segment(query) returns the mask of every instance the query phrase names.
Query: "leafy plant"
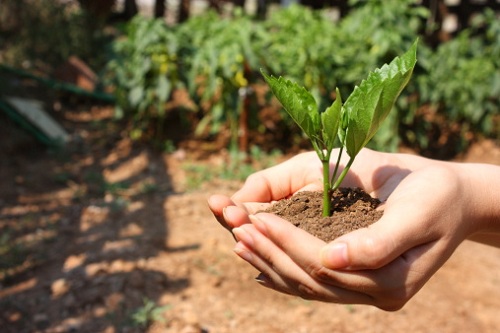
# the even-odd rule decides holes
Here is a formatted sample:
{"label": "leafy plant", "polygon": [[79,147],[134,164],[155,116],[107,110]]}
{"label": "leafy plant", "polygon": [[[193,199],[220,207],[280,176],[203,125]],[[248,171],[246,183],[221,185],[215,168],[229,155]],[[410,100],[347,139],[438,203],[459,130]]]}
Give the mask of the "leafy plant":
{"label": "leafy plant", "polygon": [[[103,28],[103,22],[82,10],[71,1],[63,1],[41,0],[33,2],[25,0],[5,0],[0,2],[0,24],[2,64],[34,70],[35,68],[38,74],[49,75],[72,55],[77,56],[89,64],[94,69],[102,67],[106,60],[106,52],[96,52],[96,49],[103,49],[109,42],[109,36]],[[9,34],[5,34],[4,28],[11,30]]]}
{"label": "leafy plant", "polygon": [[132,315],[132,320],[136,326],[145,327],[155,322],[165,323],[165,318],[163,317],[163,313],[171,308],[172,306],[168,304],[163,306],[159,306],[155,304],[155,302],[145,297],[143,301],[143,306],[136,310]]}
{"label": "leafy plant", "polygon": [[[498,130],[495,126],[495,117],[499,116],[500,106],[500,22],[492,10],[487,10],[481,15],[477,16],[471,27],[462,31],[453,39],[447,42],[440,44],[430,57],[423,62],[423,66],[426,71],[425,75],[419,75],[415,81],[416,89],[419,93],[419,104],[428,106],[446,119],[447,125],[455,123],[461,132],[461,137],[465,137],[467,132],[473,131],[488,135],[498,135]],[[418,144],[425,149],[429,143],[422,140],[420,135]],[[465,146],[469,143],[464,139],[461,145]],[[481,29],[485,29],[485,33],[480,33]]]}
{"label": "leafy plant", "polygon": [[[304,142],[286,112],[266,122],[261,119],[267,106],[260,95],[259,69],[301,84],[311,93],[321,111],[333,103],[337,86],[342,96],[347,96],[371,69],[379,67],[410,48],[415,39],[433,28],[425,23],[430,11],[417,0],[381,1],[349,0],[351,11],[345,16],[335,20],[327,11],[315,11],[303,6],[296,5],[276,10],[264,21],[240,14],[220,16],[213,12],[206,12],[174,27],[142,17],[130,22],[126,34],[115,43],[115,52],[108,68],[118,105],[125,117],[132,121],[132,137],[138,137],[155,124],[160,131],[164,102],[174,87],[186,87],[198,113],[196,117],[182,118],[199,134],[209,137],[221,135],[233,145],[253,129],[272,134],[276,140],[282,132],[292,137],[295,142]],[[402,142],[425,153],[432,146],[442,141],[432,139],[441,133],[451,133],[463,138],[462,150],[470,140],[464,138],[481,133],[498,139],[499,127],[498,112],[500,84],[500,37],[499,21],[492,10],[474,18],[479,24],[463,31],[454,38],[435,47],[425,42],[428,38],[421,38],[419,45],[419,62],[413,73],[414,77],[395,104],[395,112],[391,112],[368,145],[372,148],[396,150]],[[447,126],[459,132],[446,131]]]}
{"label": "leafy plant", "polygon": [[114,94],[117,100],[115,111],[118,118],[127,116],[134,121],[134,129],[131,133],[132,138],[139,139],[148,128],[155,123],[160,133],[165,117],[165,103],[169,99],[174,88],[179,83],[178,74],[177,49],[177,37],[166,25],[162,20],[149,19],[142,16],[137,16],[126,26],[126,35],[113,43],[114,57],[107,65],[107,81],[115,87]]}
{"label": "leafy plant", "polygon": [[[273,93],[281,103],[290,116],[299,126],[309,138],[323,166],[323,216],[331,216],[331,198],[333,193],[341,184],[358,153],[372,138],[393,107],[397,98],[410,79],[416,62],[417,40],[412,46],[402,57],[397,57],[391,62],[372,72],[354,90],[343,104],[339,89],[336,89],[336,99],[325,111],[320,113],[316,102],[312,94],[304,88],[287,79],[270,76],[262,72]],[[332,153],[339,141],[340,146],[336,165],[330,178],[330,160]],[[344,148],[350,157],[344,169],[339,174],[339,164]]]}
{"label": "leafy plant", "polygon": [[215,12],[211,11],[191,19],[179,27],[177,33],[179,37],[181,58],[185,61],[186,76],[187,80],[186,85],[189,89],[191,98],[199,103],[204,113],[196,129],[197,136],[203,133],[213,134],[218,133],[227,125],[231,133],[231,145],[236,145],[239,128],[239,121],[242,111],[242,96],[251,82],[247,74],[247,68],[257,68],[255,53],[252,47],[255,32],[263,28],[251,21],[249,17],[241,14],[235,13],[234,17],[222,18]]}

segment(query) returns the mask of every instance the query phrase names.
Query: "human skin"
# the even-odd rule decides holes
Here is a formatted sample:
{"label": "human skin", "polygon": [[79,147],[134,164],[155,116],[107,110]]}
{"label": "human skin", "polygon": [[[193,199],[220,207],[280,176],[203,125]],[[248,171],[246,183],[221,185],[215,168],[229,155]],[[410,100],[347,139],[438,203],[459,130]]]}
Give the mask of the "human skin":
{"label": "human skin", "polygon": [[257,213],[276,201],[303,190],[321,190],[322,165],[314,152],[300,154],[278,165],[251,175],[240,190],[231,197],[212,195],[207,203],[217,220],[234,235],[237,241],[234,252],[261,272],[257,281],[266,287],[307,299],[350,304],[369,304],[391,312],[402,308],[446,261],[463,241],[468,239],[500,247],[500,166],[481,164],[443,162],[412,155],[382,153],[364,149],[358,154],[342,186],[357,186],[381,200],[384,213],[381,219],[367,228],[360,229],[340,237],[328,244],[273,214]]}

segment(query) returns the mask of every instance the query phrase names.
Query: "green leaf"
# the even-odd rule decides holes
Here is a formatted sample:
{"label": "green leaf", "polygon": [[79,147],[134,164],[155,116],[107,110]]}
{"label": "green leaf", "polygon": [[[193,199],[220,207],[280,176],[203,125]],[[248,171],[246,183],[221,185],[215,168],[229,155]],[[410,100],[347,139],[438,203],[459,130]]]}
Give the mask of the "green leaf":
{"label": "green leaf", "polygon": [[167,78],[167,77],[163,75],[158,77],[158,79],[156,89],[156,94],[159,100],[159,101],[163,103],[167,101],[171,93],[172,87],[171,83]]}
{"label": "green leaf", "polygon": [[336,92],[336,98],[332,105],[325,110],[321,115],[322,133],[322,137],[327,150],[332,150],[334,147],[338,132],[341,118],[342,98],[339,90],[337,87]]}
{"label": "green leaf", "polygon": [[321,121],[316,102],[313,96],[305,88],[301,87],[295,83],[282,77],[276,78],[268,75],[261,71],[264,78],[270,87],[273,93],[283,106],[286,111],[297,124],[311,140],[316,141],[318,138],[319,132],[321,128]]}
{"label": "green leaf", "polygon": [[390,64],[386,64],[379,69],[377,69],[369,74],[367,79],[363,80],[359,86],[355,88],[353,92],[346,101],[343,107],[342,113],[347,115],[347,130],[343,133],[343,127],[340,132],[341,137],[345,135],[345,146],[349,156],[354,157],[366,145],[375,134],[380,126],[391,110],[396,100],[408,82],[412,74],[416,61],[417,40],[403,56],[394,59]]}
{"label": "green leaf", "polygon": [[144,97],[144,90],[142,85],[138,85],[131,90],[130,91],[128,96],[129,102],[132,107],[136,107]]}

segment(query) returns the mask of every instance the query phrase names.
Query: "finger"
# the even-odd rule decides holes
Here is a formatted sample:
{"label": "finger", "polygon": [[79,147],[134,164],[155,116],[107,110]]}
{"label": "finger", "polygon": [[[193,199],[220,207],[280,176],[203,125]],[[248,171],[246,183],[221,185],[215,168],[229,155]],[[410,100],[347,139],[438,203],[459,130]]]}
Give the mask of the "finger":
{"label": "finger", "polygon": [[[286,253],[278,246],[265,236],[252,225],[245,225],[240,228],[234,229],[236,237],[251,251],[252,255],[249,262],[260,271],[272,279],[276,288],[287,293],[296,295],[306,299],[340,303],[372,304],[373,300],[371,296],[354,290],[349,290],[332,285],[321,283],[308,274],[306,270],[298,264]],[[295,252],[303,252],[307,247],[301,246],[299,242],[295,247]],[[318,252],[313,256],[318,260]]]}
{"label": "finger", "polygon": [[248,214],[245,209],[235,206],[228,206],[223,209],[223,216],[225,223],[227,229],[231,230],[244,224],[250,223],[250,218],[249,220]]}
{"label": "finger", "polygon": [[[294,226],[289,222],[273,214],[266,214],[264,213],[249,217],[253,225],[291,259],[295,263],[303,269],[309,276],[329,285],[339,287],[345,287],[349,284],[342,285],[343,281],[338,279],[340,273],[335,272],[324,268],[321,263],[319,254],[321,249],[325,246],[325,242],[315,237],[303,230]],[[350,289],[355,290],[352,286]],[[307,246],[302,245],[307,243]]]}
{"label": "finger", "polygon": [[395,311],[401,309],[425,284],[436,271],[441,267],[451,254],[446,252],[446,246],[437,242],[431,242],[412,248],[390,263],[378,269],[371,270],[351,271],[338,271],[325,269],[320,273],[324,274],[324,279],[328,279],[329,275],[334,275],[335,281],[348,289],[352,288],[363,291],[371,296],[373,301],[372,305],[387,311]]}
{"label": "finger", "polygon": [[301,189],[307,185],[320,182],[321,172],[321,163],[314,152],[310,152],[297,155],[282,163],[262,171],[250,175],[240,190],[233,195],[232,199],[236,202],[269,202],[286,198]]}
{"label": "finger", "polygon": [[[396,265],[388,266],[378,270],[354,271],[338,271],[326,269],[322,266],[319,258],[319,254],[325,242],[294,226],[288,222],[272,214],[259,214],[256,216],[250,216],[253,225],[280,249],[288,255],[296,264],[300,266],[312,277],[324,283],[350,290],[362,290],[365,292],[379,290],[383,288],[394,288],[399,287],[403,284],[405,280],[400,278],[408,271],[408,267],[403,267],[406,263],[402,258]],[[300,244],[307,244],[307,246],[300,246]]]}
{"label": "finger", "polygon": [[[348,269],[352,270],[369,269],[377,269],[389,263],[405,252],[409,249],[420,244],[429,242],[433,239],[423,230],[410,223],[402,227],[402,216],[408,216],[407,214],[418,213],[406,210],[402,211],[393,211],[386,211],[381,219],[367,228],[359,229],[340,237],[325,247],[320,251],[321,261],[324,266],[331,269]],[[418,214],[413,216],[418,219]]]}
{"label": "finger", "polygon": [[224,209],[229,206],[235,206],[235,204],[229,197],[222,195],[213,195],[208,198],[207,202],[209,207],[213,214],[216,219],[220,224],[229,229],[224,218]]}
{"label": "finger", "polygon": [[208,200],[208,205],[217,221],[228,230],[246,223],[250,223],[248,219],[248,214],[254,213],[259,211],[263,211],[268,208],[271,204],[253,202],[241,203],[235,202],[228,197],[223,195],[211,195]]}
{"label": "finger", "polygon": [[[395,259],[408,250],[417,246],[431,242],[443,237],[443,223],[446,224],[449,217],[440,216],[443,206],[449,199],[445,190],[442,194],[434,188],[437,180],[446,177],[446,172],[433,170],[430,175],[426,174],[413,173],[406,178],[389,198],[385,207],[384,214],[381,219],[367,228],[357,230],[340,237],[325,247],[321,252],[322,263],[326,267],[332,269],[374,269],[384,266]],[[429,191],[433,191],[433,201],[428,201],[425,195]]]}
{"label": "finger", "polygon": [[[269,202],[245,202],[241,204],[237,205],[243,208],[248,214],[253,215],[259,213],[264,212],[272,206],[276,201],[273,201]],[[322,187],[318,184],[308,184],[302,188],[297,191],[297,192],[304,191],[317,191],[321,190]]]}
{"label": "finger", "polygon": [[293,261],[303,267],[321,266],[318,255],[320,251],[327,243],[317,238],[305,231],[296,227],[289,222],[273,214],[265,213],[261,213],[256,215],[250,216],[250,220],[255,227],[281,249],[291,257]]}
{"label": "finger", "polygon": [[255,214],[258,212],[260,212],[264,211],[270,207],[273,203],[273,202],[266,203],[264,202],[246,202],[241,204],[241,206],[247,214]]}
{"label": "finger", "polygon": [[[235,253],[250,264],[265,276],[267,277],[267,281],[261,284],[266,287],[288,294],[294,294],[294,288],[287,283],[277,271],[265,260],[261,258],[258,254],[254,252],[252,246],[254,243],[253,239],[257,237],[250,235],[250,231],[246,228],[233,228],[233,233],[238,242],[234,249]],[[288,268],[290,269],[297,268],[290,262],[288,262]],[[278,254],[280,251],[278,248],[270,249]],[[284,257],[285,265],[287,260]],[[299,274],[298,270],[296,273]]]}
{"label": "finger", "polygon": [[[430,251],[436,247],[432,244],[418,247],[409,251],[405,257],[401,257],[380,269],[356,271],[336,271],[323,268],[316,270],[314,265],[304,267],[293,270],[292,266],[297,264],[290,258],[285,258],[291,254],[287,252],[282,259],[279,247],[268,244],[250,231],[251,238],[241,237],[252,246],[253,256],[260,259],[253,261],[255,267],[270,277],[270,281],[278,281],[280,282],[265,283],[264,286],[274,286],[277,290],[309,299],[348,304],[370,304],[387,311],[395,311],[403,307],[410,298],[421,288],[431,275],[426,275],[422,270],[431,256]],[[269,223],[266,232],[274,238],[277,234],[274,228],[275,224],[266,219]],[[301,253],[305,248],[296,245],[292,252]],[[300,276],[302,271],[312,273]],[[255,219],[252,220],[255,226]],[[282,264],[286,269],[281,268]]]}
{"label": "finger", "polygon": [[[255,268],[261,273],[256,277],[256,281],[261,285],[267,288],[272,289],[287,294],[292,294],[292,290],[282,278],[261,258],[257,254],[253,253],[251,249],[246,246],[244,242],[238,241],[233,250],[238,256],[247,262]],[[236,228],[236,235],[239,231]],[[238,239],[238,236],[235,235],[235,238]]]}

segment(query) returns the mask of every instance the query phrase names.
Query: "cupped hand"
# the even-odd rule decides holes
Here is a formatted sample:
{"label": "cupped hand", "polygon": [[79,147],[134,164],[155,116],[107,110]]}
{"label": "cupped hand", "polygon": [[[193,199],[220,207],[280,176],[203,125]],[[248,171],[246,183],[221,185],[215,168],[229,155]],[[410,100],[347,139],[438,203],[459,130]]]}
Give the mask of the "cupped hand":
{"label": "cupped hand", "polygon": [[273,202],[291,196],[297,191],[309,189],[312,190],[320,188],[321,165],[316,155],[313,152],[309,153],[300,154],[281,164],[253,174],[248,177],[243,187],[230,198],[222,195],[212,195],[208,201],[209,207],[218,221],[226,228],[230,230],[243,224],[251,222],[248,219],[248,214],[252,214],[269,206]]}
{"label": "cupped hand", "polygon": [[263,285],[281,292],[321,301],[352,304],[370,304],[385,310],[396,310],[401,308],[428,280],[444,263],[463,240],[479,230],[476,214],[480,211],[462,167],[452,163],[434,161],[415,156],[396,154],[384,154],[364,149],[357,157],[343,186],[358,186],[383,201],[384,216],[369,227],[349,233],[327,244],[275,215],[257,212],[264,206],[304,189],[320,189],[321,167],[314,154],[302,154],[273,168],[254,174],[232,198],[214,197],[210,198],[210,206],[221,223],[231,230],[238,241],[234,250],[241,257],[261,272],[257,280]]}
{"label": "cupped hand", "polygon": [[[250,223],[248,215],[264,210],[275,201],[289,197],[299,191],[310,190],[322,190],[322,166],[315,152],[309,152],[299,154],[284,162],[275,166],[255,173],[249,176],[242,188],[230,198],[222,195],[212,195],[208,201],[209,207],[218,221],[226,228],[230,230],[243,224]],[[402,165],[395,165],[394,157],[389,154],[378,153],[364,148],[358,155],[351,169],[344,181],[342,186],[353,186],[360,187],[369,193],[380,198],[386,198],[396,183],[407,174],[409,170],[401,169]],[[347,163],[346,156],[342,156],[341,164]],[[336,156],[335,150],[332,156]]]}

